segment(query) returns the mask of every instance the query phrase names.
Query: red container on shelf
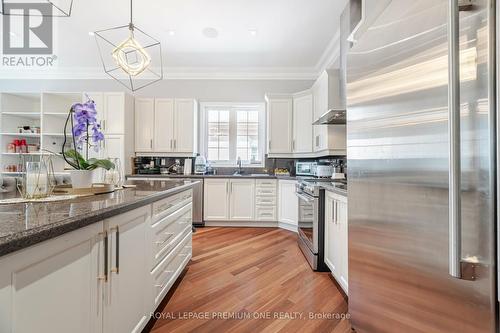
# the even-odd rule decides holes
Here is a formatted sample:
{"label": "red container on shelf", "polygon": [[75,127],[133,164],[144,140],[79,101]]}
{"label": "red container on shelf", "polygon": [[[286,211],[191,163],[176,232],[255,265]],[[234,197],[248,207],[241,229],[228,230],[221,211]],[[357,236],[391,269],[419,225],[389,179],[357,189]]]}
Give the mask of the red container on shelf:
{"label": "red container on shelf", "polygon": [[25,139],[22,139],[20,142],[20,146],[21,146],[20,150],[22,150],[19,152],[23,153],[27,153],[28,151],[27,143]]}
{"label": "red container on shelf", "polygon": [[15,152],[17,153],[21,153],[21,147],[20,140],[16,139],[15,141],[14,139]]}

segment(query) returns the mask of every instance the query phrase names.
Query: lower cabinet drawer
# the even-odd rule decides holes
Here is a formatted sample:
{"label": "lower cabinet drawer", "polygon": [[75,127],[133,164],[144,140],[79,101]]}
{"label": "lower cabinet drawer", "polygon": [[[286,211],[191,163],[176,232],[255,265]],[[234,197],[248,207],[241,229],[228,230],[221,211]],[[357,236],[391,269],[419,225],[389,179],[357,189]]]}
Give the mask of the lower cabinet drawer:
{"label": "lower cabinet drawer", "polygon": [[259,221],[269,221],[267,222],[276,221],[277,219],[277,210],[275,206],[256,206],[256,220]]}
{"label": "lower cabinet drawer", "polygon": [[277,191],[276,187],[256,187],[256,196],[273,196],[275,197],[277,193]]}
{"label": "lower cabinet drawer", "polygon": [[152,224],[159,220],[175,211],[181,207],[192,201],[192,190],[188,190],[174,195],[170,197],[158,201],[153,204],[153,209]]}
{"label": "lower cabinet drawer", "polygon": [[277,185],[277,180],[273,179],[257,179],[256,182],[256,188],[272,188],[276,189]]}
{"label": "lower cabinet drawer", "polygon": [[153,280],[153,288],[154,304],[155,308],[159,305],[163,298],[175,282],[184,268],[185,268],[192,256],[192,232],[188,230],[187,234],[183,234],[183,239],[170,253],[151,273]]}
{"label": "lower cabinet drawer", "polygon": [[275,196],[265,197],[257,196],[256,199],[256,205],[259,206],[276,206],[277,202],[276,198]]}
{"label": "lower cabinet drawer", "polygon": [[192,204],[189,203],[156,223],[152,227],[153,242],[152,247],[153,248],[152,255],[153,255],[152,268],[153,268],[162,260],[164,256],[178,244],[186,230],[191,230],[192,226]]}

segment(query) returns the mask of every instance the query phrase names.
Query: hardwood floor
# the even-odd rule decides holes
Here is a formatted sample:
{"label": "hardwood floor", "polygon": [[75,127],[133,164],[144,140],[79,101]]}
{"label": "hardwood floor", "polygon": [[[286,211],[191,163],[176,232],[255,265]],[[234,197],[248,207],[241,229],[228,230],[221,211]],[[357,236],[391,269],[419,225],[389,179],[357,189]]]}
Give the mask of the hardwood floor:
{"label": "hardwood floor", "polygon": [[[151,331],[155,333],[180,332],[284,332],[333,332],[338,333],[351,332],[349,321],[343,315],[347,310],[347,303],[328,273],[317,273],[312,271],[297,246],[296,234],[281,229],[271,228],[199,228],[193,237],[193,257],[187,271],[161,312]],[[324,318],[310,318],[310,313]]]}

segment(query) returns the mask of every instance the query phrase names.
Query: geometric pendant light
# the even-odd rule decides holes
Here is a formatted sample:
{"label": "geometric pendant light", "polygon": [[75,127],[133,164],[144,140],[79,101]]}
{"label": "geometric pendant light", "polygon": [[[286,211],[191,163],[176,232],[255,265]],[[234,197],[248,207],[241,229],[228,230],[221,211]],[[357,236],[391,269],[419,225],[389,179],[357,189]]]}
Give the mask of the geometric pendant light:
{"label": "geometric pendant light", "polygon": [[[4,15],[17,16],[34,16],[57,17],[70,17],[71,15],[73,4],[73,0],[31,0],[27,1],[11,0],[1,0],[0,10],[0,14]],[[40,4],[46,5],[43,8],[42,6],[40,11],[36,10],[31,10],[28,15],[27,11],[23,11],[22,6],[31,7],[34,9]]]}
{"label": "geometric pendant light", "polygon": [[102,63],[105,72],[114,79],[132,91],[143,88],[163,79],[163,66],[161,50],[161,43],[157,40],[134,25],[133,20],[133,2],[130,0],[130,24],[94,32]]}

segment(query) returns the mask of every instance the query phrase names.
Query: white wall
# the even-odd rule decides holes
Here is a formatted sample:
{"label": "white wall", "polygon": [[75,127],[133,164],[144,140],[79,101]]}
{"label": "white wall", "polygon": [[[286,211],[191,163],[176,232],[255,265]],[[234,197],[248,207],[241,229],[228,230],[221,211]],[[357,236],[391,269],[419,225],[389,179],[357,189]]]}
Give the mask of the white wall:
{"label": "white wall", "polygon": [[[196,98],[200,101],[229,102],[264,102],[264,93],[295,93],[310,88],[314,82],[309,80],[195,80],[185,79],[183,80],[163,80],[136,92],[135,96],[156,97]],[[67,92],[102,91],[122,91],[127,90],[114,80],[19,80],[0,80],[0,92],[33,92],[48,91]]]}

